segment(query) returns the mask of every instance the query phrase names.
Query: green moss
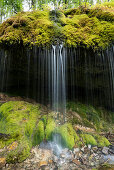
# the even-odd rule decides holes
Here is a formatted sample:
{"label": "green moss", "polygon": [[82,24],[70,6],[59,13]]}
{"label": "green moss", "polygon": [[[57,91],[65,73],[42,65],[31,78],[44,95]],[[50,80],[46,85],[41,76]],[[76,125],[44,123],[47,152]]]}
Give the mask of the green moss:
{"label": "green moss", "polygon": [[23,139],[19,144],[17,148],[16,149],[11,151],[8,153],[7,154],[6,159],[7,163],[12,163],[21,162],[27,158],[30,154],[30,148],[31,148],[27,140]]}
{"label": "green moss", "polygon": [[61,135],[63,144],[64,146],[70,148],[68,149],[72,149],[75,144],[78,143],[79,139],[78,135],[76,133],[73,128],[71,124],[67,123],[63,125],[62,125],[55,130],[55,133],[57,133]]}
{"label": "green moss", "polygon": [[54,44],[58,42],[64,42],[65,45],[69,47],[75,47],[80,46],[87,47],[87,48],[91,47],[95,49],[102,48],[106,48],[110,43],[114,41],[114,32],[113,34],[114,27],[114,23],[113,25],[114,18],[113,7],[103,6],[95,6],[90,8],[88,7],[81,6],[79,7],[74,9],[70,9],[63,11],[59,10],[53,11],[41,11],[23,12],[19,13],[16,15],[7,20],[2,24],[0,26],[0,44],[4,44],[8,45],[19,44],[23,43],[25,45],[23,46],[30,45],[30,46],[34,45],[41,46],[39,47],[49,46],[54,43]]}
{"label": "green moss", "polygon": [[81,14],[83,15],[74,15],[73,17],[69,17],[70,22],[66,22],[66,24],[62,29],[63,35],[64,33],[65,44],[70,47],[72,46],[76,47],[77,46],[84,46],[88,48],[90,47],[97,48],[105,48],[110,42],[114,40],[114,34],[112,30],[114,29],[114,25],[105,21],[101,21],[99,20],[95,17],[90,18],[85,14]]}
{"label": "green moss", "polygon": [[44,139],[45,135],[44,130],[44,125],[43,121],[39,121],[37,126],[36,126],[34,131],[33,134],[33,141],[32,139],[33,146],[34,146],[41,143]]}
{"label": "green moss", "polygon": [[33,128],[35,125],[36,120],[39,116],[38,106],[33,105],[25,102],[17,102],[19,101],[13,102],[12,101],[4,104],[0,107],[0,118],[1,116],[0,125],[0,129],[1,133],[9,134],[11,135],[13,134],[14,136],[14,133],[20,135],[25,135],[29,137],[30,137],[33,131]]}
{"label": "green moss", "polygon": [[97,143],[93,136],[89,134],[81,134],[80,136],[82,137],[83,141],[86,145],[91,144],[93,146],[97,145]]}
{"label": "green moss", "polygon": [[11,150],[7,155],[7,162],[16,162],[16,161],[20,162],[27,158],[30,153],[30,150],[32,146],[33,139],[35,138],[33,133],[36,126],[37,121],[38,121],[40,116],[39,105],[34,105],[26,102],[20,101],[11,101],[4,104],[0,107],[0,133],[2,133],[6,135],[7,136],[1,139],[0,140],[0,148],[7,146],[13,142],[16,141],[19,143],[18,148],[17,146],[16,150]]}
{"label": "green moss", "polygon": [[47,121],[45,132],[45,136],[46,140],[51,140],[52,136],[53,131],[54,132],[56,125],[54,119],[53,120],[50,116]]}
{"label": "green moss", "polygon": [[82,119],[79,124],[83,125],[84,126],[96,129],[98,132],[100,128],[100,119],[99,112],[94,108],[90,105],[83,104],[78,102],[76,103],[72,102],[68,102],[67,105],[67,109],[71,109],[69,110],[73,109],[71,110],[74,111],[79,114]]}
{"label": "green moss", "polygon": [[97,142],[99,147],[109,146],[110,144],[110,143],[107,138],[99,135],[95,135],[95,138]]}
{"label": "green moss", "polygon": [[[37,44],[35,45],[42,46],[48,45],[51,43],[54,32],[53,29],[53,25],[51,21],[49,19],[49,12],[41,11],[33,11],[35,12],[30,12],[22,13],[24,12],[19,13],[13,17],[5,21],[0,28],[0,43],[3,43],[11,45],[11,44],[15,44],[23,42],[24,45]],[[5,28],[5,32],[4,30]]]}

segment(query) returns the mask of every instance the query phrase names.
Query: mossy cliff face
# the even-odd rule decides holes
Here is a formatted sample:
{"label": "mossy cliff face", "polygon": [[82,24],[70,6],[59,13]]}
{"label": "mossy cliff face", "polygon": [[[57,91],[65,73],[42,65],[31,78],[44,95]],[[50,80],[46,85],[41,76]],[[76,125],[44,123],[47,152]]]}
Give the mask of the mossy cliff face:
{"label": "mossy cliff face", "polygon": [[9,45],[16,44],[32,45],[43,46],[49,46],[53,43],[62,42],[64,42],[65,45],[70,47],[73,46],[75,47],[80,46],[96,48],[104,48],[111,43],[114,39],[114,32],[113,34],[114,27],[113,23],[114,19],[114,14],[112,8],[104,7],[106,8],[96,7],[92,8],[78,7],[80,8],[60,11],[43,11],[23,12],[19,13],[16,15],[7,20],[2,24],[0,26],[0,44],[5,44]]}
{"label": "mossy cliff face", "polygon": [[27,158],[30,154],[31,147],[39,144],[44,140],[53,140],[53,134],[57,134],[61,136],[62,142],[63,147],[67,147],[71,149],[76,145],[77,147],[90,144],[92,145],[105,146],[109,146],[110,144],[108,140],[104,137],[102,137],[97,134],[90,134],[83,132],[79,133],[75,130],[74,125],[73,125],[69,122],[59,126],[55,121],[54,118],[54,113],[52,114],[45,114],[45,115],[40,112],[40,106],[21,101],[11,101],[4,104],[0,107],[0,149],[4,149],[2,150],[4,151],[0,152],[0,156],[5,157],[6,157],[6,161],[9,163],[21,162]]}

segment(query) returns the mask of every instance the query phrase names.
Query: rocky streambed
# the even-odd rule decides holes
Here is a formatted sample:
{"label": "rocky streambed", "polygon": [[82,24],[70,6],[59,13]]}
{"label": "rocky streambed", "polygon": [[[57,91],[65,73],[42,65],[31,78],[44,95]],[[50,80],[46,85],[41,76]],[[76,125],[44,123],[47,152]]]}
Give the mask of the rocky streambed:
{"label": "rocky streambed", "polygon": [[48,170],[85,170],[100,169],[99,166],[101,166],[105,164],[111,164],[112,170],[113,170],[114,166],[114,146],[104,147],[99,147],[95,146],[93,147],[90,145],[86,146],[86,145],[81,148],[76,147],[71,150],[70,150],[66,148],[62,149],[61,147],[57,145],[52,142],[44,142],[39,145],[32,148],[30,156],[25,161],[21,163],[11,164],[5,164],[5,161],[4,163],[4,167],[3,165],[2,170]]}

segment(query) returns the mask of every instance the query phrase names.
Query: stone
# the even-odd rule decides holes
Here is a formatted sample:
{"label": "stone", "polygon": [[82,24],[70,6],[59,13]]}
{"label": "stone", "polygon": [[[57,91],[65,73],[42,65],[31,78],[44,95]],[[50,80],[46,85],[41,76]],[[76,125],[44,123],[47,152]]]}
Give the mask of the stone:
{"label": "stone", "polygon": [[84,148],[85,147],[81,148],[81,151],[84,152]]}
{"label": "stone", "polygon": [[40,161],[38,165],[40,166],[38,167],[47,166],[48,164],[48,162],[46,161]]}
{"label": "stone", "polygon": [[75,158],[72,162],[77,165],[80,165],[80,161],[79,161],[76,159]]}
{"label": "stone", "polygon": [[40,149],[35,148],[31,150],[33,151],[31,152],[35,153],[35,156],[38,160],[43,161],[47,161],[51,159],[52,157],[52,151],[47,149],[43,149],[39,148]]}
{"label": "stone", "polygon": [[108,151],[110,149],[107,147],[103,147],[102,152],[103,154],[108,155]]}
{"label": "stone", "polygon": [[80,151],[80,149],[78,148],[74,148],[73,154],[74,152],[74,154]]}
{"label": "stone", "polygon": [[0,167],[1,169],[4,165],[5,167],[6,162],[6,158],[2,157],[4,158],[0,158]]}
{"label": "stone", "polygon": [[61,156],[61,158],[65,158],[67,156],[63,153],[59,156]]}
{"label": "stone", "polygon": [[91,149],[91,145],[89,143],[88,148],[89,149]]}
{"label": "stone", "polygon": [[49,160],[48,163],[51,164],[53,163],[53,160]]}
{"label": "stone", "polygon": [[70,149],[67,148],[63,149],[62,153],[66,154],[66,153],[70,151],[68,150]]}
{"label": "stone", "polygon": [[98,151],[98,147],[96,146],[91,148],[93,149],[92,150],[96,153]]}
{"label": "stone", "polygon": [[89,150],[87,146],[84,150],[84,154],[90,153],[90,148]]}
{"label": "stone", "polygon": [[91,162],[91,166],[94,166],[95,165],[94,162]]}
{"label": "stone", "polygon": [[57,155],[56,157],[54,154],[53,159],[53,161],[56,162],[58,161]]}

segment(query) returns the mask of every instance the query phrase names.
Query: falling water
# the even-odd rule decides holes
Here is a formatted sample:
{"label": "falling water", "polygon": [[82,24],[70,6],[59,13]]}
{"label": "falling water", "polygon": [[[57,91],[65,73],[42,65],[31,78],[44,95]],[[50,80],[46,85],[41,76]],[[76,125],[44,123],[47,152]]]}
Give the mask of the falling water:
{"label": "falling water", "polygon": [[[58,46],[51,46],[53,47],[52,50],[52,60],[51,58],[52,62],[51,64],[52,66],[52,73],[51,71],[52,77],[52,102],[53,110],[54,110],[58,113],[59,113],[63,114],[63,120],[64,118],[64,117],[66,109],[66,89],[65,76],[66,70],[65,72],[66,57],[64,49],[62,44]],[[57,115],[60,116],[59,114]]]}
{"label": "falling water", "polygon": [[58,45],[53,45],[52,48],[44,49],[36,47],[33,47],[33,49],[19,48],[18,49],[14,48],[6,50],[0,49],[0,88],[1,92],[7,92],[12,94],[14,91],[19,95],[24,96],[35,99],[37,102],[48,105],[58,114],[58,118],[61,119],[60,117],[64,117],[66,110],[66,102],[68,100],[77,102],[78,101],[88,104],[94,105],[101,106],[114,111],[114,59],[113,52],[114,54],[114,49],[113,45],[105,50],[103,51],[95,52],[91,49],[87,50],[82,48],[66,48],[62,44]]}

